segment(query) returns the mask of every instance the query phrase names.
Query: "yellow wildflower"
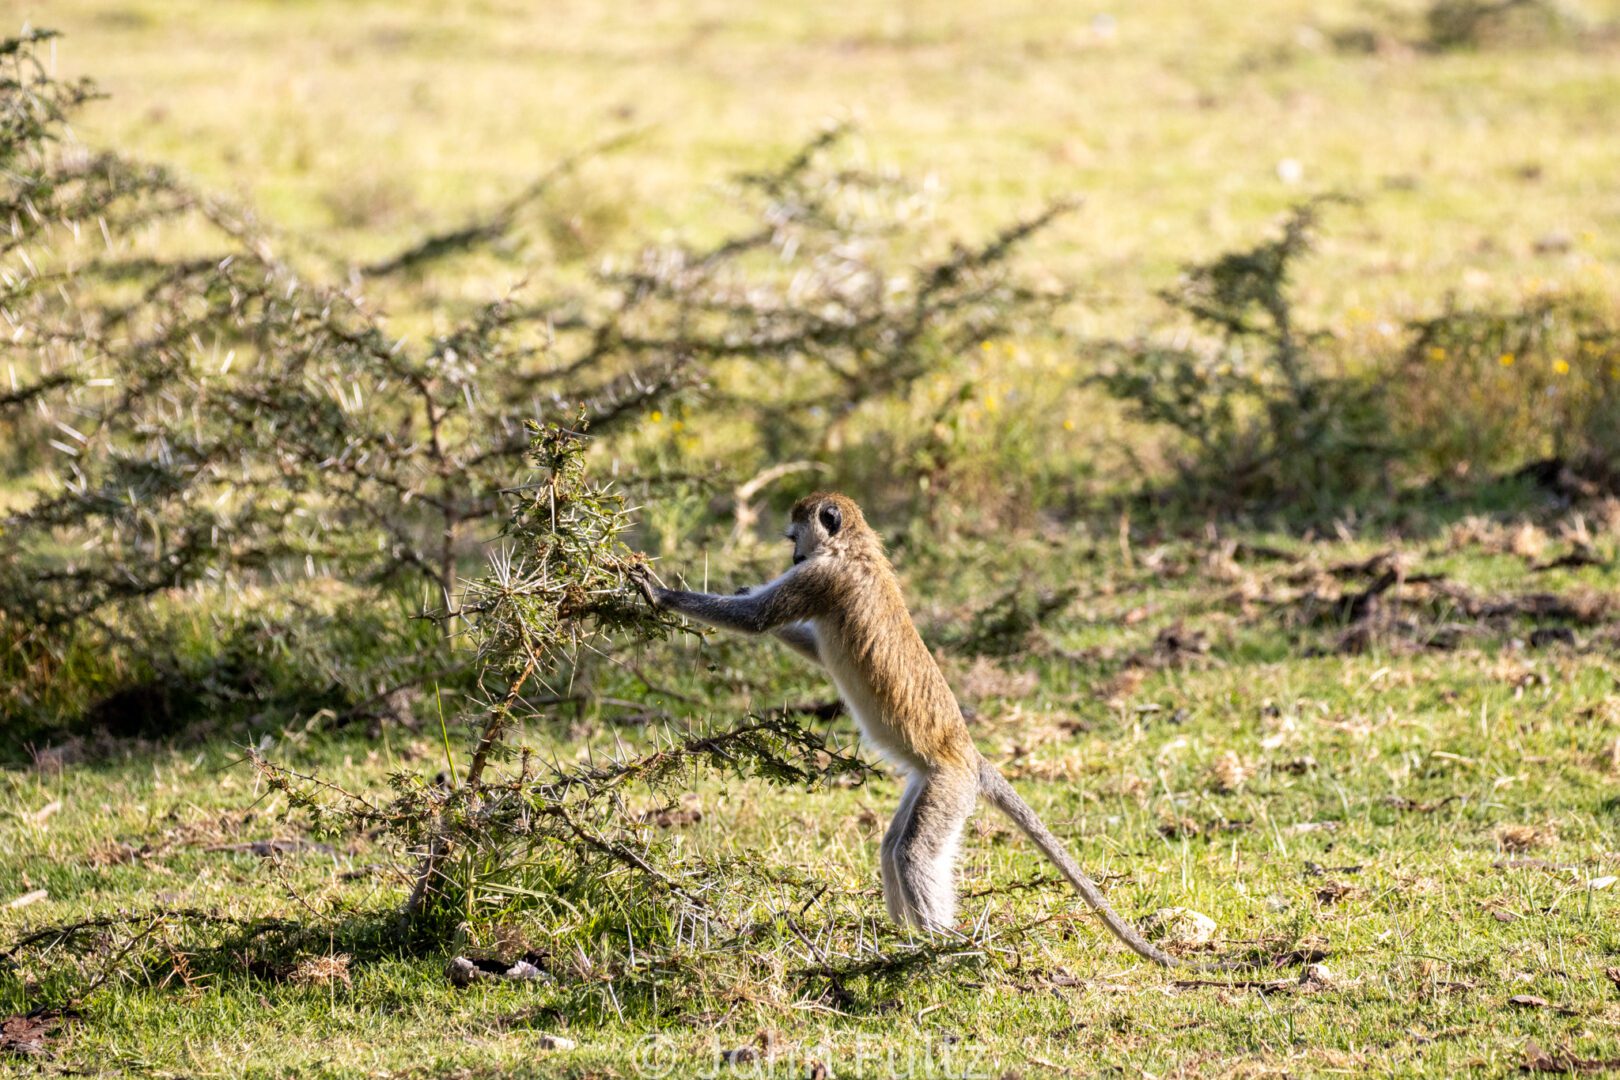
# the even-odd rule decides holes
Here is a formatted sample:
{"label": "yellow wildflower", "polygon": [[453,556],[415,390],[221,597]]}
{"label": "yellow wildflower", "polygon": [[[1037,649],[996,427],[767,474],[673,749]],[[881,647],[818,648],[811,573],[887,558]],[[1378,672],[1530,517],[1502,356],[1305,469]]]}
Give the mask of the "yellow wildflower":
{"label": "yellow wildflower", "polygon": [[1064,430],[1071,432],[1075,430],[1075,424],[1072,419],[1066,418],[1062,425]]}
{"label": "yellow wildflower", "polygon": [[1567,375],[1570,371],[1570,365],[1566,360],[1559,358],[1554,361],[1553,370],[1559,375]]}
{"label": "yellow wildflower", "polygon": [[1447,357],[1447,351],[1444,347],[1438,346],[1432,346],[1428,351],[1428,356],[1431,361],[1439,362],[1444,361]]}
{"label": "yellow wildflower", "polygon": [[1505,353],[1498,357],[1498,362],[1503,368],[1512,367],[1515,362],[1516,358],[1513,353]]}
{"label": "yellow wildflower", "polygon": [[650,417],[651,422],[655,424],[661,424],[663,421],[663,413],[659,410],[656,409],[651,412]]}

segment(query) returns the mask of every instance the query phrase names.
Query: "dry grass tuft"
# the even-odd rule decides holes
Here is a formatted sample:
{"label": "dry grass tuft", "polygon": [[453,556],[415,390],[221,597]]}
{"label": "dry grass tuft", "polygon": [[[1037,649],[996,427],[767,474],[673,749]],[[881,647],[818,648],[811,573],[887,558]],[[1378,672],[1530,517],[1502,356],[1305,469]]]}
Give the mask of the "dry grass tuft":
{"label": "dry grass tuft", "polygon": [[1549,541],[1548,533],[1526,519],[1505,523],[1477,515],[1469,515],[1451,526],[1447,532],[1447,548],[1454,552],[1476,548],[1492,554],[1510,554],[1527,559],[1538,559],[1546,548]]}
{"label": "dry grass tuft", "polygon": [[1544,847],[1556,841],[1556,830],[1550,826],[1538,826],[1522,824],[1502,824],[1495,831],[1495,838],[1500,848],[1505,852],[1512,854],[1519,854]]}
{"label": "dry grass tuft", "polygon": [[300,961],[288,975],[288,981],[297,986],[325,986],[341,982],[346,989],[352,987],[350,969],[351,956],[347,954],[328,955],[308,957]]}
{"label": "dry grass tuft", "polygon": [[1038,678],[1033,670],[1010,670],[983,655],[975,658],[971,666],[955,681],[960,695],[967,700],[975,703],[997,698],[1012,699],[1028,697],[1037,688]]}
{"label": "dry grass tuft", "polygon": [[1254,767],[1234,751],[1226,751],[1210,766],[1209,777],[1209,787],[1222,794],[1231,794],[1240,790],[1254,774]]}

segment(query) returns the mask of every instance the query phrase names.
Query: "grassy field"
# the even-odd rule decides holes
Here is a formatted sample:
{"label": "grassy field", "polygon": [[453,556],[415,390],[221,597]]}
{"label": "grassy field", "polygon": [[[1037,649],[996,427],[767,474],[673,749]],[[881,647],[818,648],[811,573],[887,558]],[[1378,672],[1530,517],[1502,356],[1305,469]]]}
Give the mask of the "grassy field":
{"label": "grassy field", "polygon": [[[1162,973],[1123,954],[1000,819],[976,816],[963,874],[964,916],[978,925],[957,955],[898,979],[852,977],[835,993],[790,973],[816,968],[810,945],[773,945],[782,979],[718,994],[695,991],[651,1016],[627,999],[618,1017],[609,982],[569,979],[565,957],[554,958],[561,986],[449,986],[441,953],[418,954],[386,942],[387,898],[398,895],[364,838],[255,855],[250,842],[299,839],[229,746],[217,742],[73,744],[5,774],[5,893],[47,889],[50,899],[4,917],[12,930],[109,913],[181,909],[304,922],[307,933],[275,946],[237,942],[178,917],[157,927],[158,960],[109,984],[62,1033],[45,1068],[173,1074],[637,1075],[637,1054],[679,1076],[717,1069],[720,1052],[765,1045],[777,1056],[739,1069],[800,1076],[818,1058],[840,1075],[922,1075],[1093,1074],[1504,1074],[1522,1064],[1528,1043],[1591,1060],[1620,1057],[1614,784],[1620,758],[1612,625],[1576,625],[1577,645],[1525,646],[1527,622],[1509,617],[1473,623],[1450,651],[1390,636],[1359,656],[1340,652],[1341,623],[1307,613],[1367,584],[1349,564],[1376,553],[1368,545],[1296,547],[1302,560],[1233,558],[1225,544],[1171,543],[1122,558],[1113,542],[1035,541],[954,551],[957,574],[926,562],[901,563],[930,638],[942,639],[990,587],[1022,578],[1074,582],[1079,594],[1040,633],[1046,645],[1008,660],[945,658],[958,690],[980,711],[974,734],[1134,917],[1171,905],[1214,917],[1223,950],[1262,940],[1322,956],[1326,974],[1301,984],[1298,967],[1209,977]],[[808,796],[752,784],[702,785],[672,825],[696,849],[747,862],[797,868],[828,885],[804,920],[878,925],[875,846],[897,787],[881,776],[856,789]],[[827,695],[822,681],[775,646],[720,641],[677,645],[654,669],[670,684],[651,700],[691,719]],[[1405,548],[1415,567],[1483,595],[1614,593],[1614,570],[1529,571],[1529,561],[1463,529]],[[379,738],[266,734],[266,749],[350,785],[375,786],[386,769],[442,766],[437,735],[396,730]],[[606,709],[531,735],[542,751],[572,758],[646,738]],[[29,956],[29,978],[93,977],[118,940]],[[301,963],[330,954],[351,958],[342,980],[287,975]],[[1456,599],[1423,599],[1426,586],[1407,586],[1412,610],[1450,610]],[[726,899],[740,910],[772,911],[769,892]],[[577,1049],[544,1050],[545,1034],[574,1039]],[[20,1005],[21,982],[11,980],[4,1001]]]}
{"label": "grassy field", "polygon": [[[462,699],[413,689],[381,723],[347,724],[312,698],[185,717],[180,729],[110,726],[108,667],[81,653],[61,664],[60,723],[0,747],[0,1018],[71,1000],[24,1055],[25,1022],[0,1034],[0,1075],[657,1076],[1480,1075],[1620,1069],[1620,502],[1565,499],[1523,481],[1460,497],[1419,496],[1395,526],[1274,531],[1243,523],[1145,523],[1094,511],[1040,513],[1011,531],[960,508],[936,536],[923,521],[882,521],[920,626],[974,717],[973,735],[1133,919],[1180,907],[1214,919],[1214,940],[1173,945],[1191,958],[1279,954],[1287,963],[1229,974],[1164,973],[1125,954],[1007,823],[982,811],[968,829],[960,942],[914,941],[884,922],[876,850],[899,787],[887,774],[812,794],[750,780],[705,780],[675,806],[631,806],[662,840],[735,875],[704,928],[655,951],[582,916],[563,949],[514,922],[508,939],[404,940],[394,929],[403,884],[375,835],[317,830],[245,763],[248,750],[378,796],[392,773],[455,773],[438,719]],[[1620,69],[1614,5],[1586,4],[1525,40],[1434,50],[1418,4],[1145,4],[1112,10],[1044,4],[311,3],[24,0],[11,21],[57,28],[56,70],[94,75],[110,94],[74,126],[80,139],[169,163],[205,187],[242,196],[292,239],[363,262],[506,198],[560,158],[617,132],[639,133],[547,193],[542,227],[511,257],[460,262],[421,286],[451,308],[498,294],[535,262],[584,263],[661,234],[709,235],[726,176],[780,158],[831,117],[858,121],[858,155],[938,181],[937,230],[972,237],[1059,194],[1082,194],[1085,208],[1036,242],[1027,263],[1080,290],[1062,316],[1084,335],[1135,332],[1182,264],[1251,242],[1285,208],[1311,192],[1346,192],[1300,285],[1301,306],[1352,348],[1446,302],[1512,298],[1556,286],[1620,290]],[[653,745],[659,732],[832,697],[826,679],[773,643],[690,637],[647,647],[522,737],[538,757],[578,763]],[[686,508],[647,506],[643,543],[675,574],[729,589],[780,567],[781,547],[688,544]],[[1103,487],[1125,486],[1119,443],[1139,429],[1078,392],[1023,437],[1030,461],[1053,455],[1041,432],[1065,431],[1064,460],[1097,457]],[[533,957],[545,979],[454,986],[445,965],[458,954]],[[1019,385],[1070,380],[1074,360],[1000,341]],[[200,655],[227,613],[177,597],[163,610]],[[1073,589],[1004,639],[981,634],[999,607]],[[991,443],[1012,423],[991,388],[976,421]],[[302,599],[326,615],[361,608],[336,584]],[[242,610],[288,601],[286,588],[227,593]],[[639,446],[677,441],[661,412],[633,435]],[[270,643],[267,665],[296,665],[299,652]],[[854,727],[838,716],[815,724],[847,742]],[[285,686],[323,685],[277,668]]]}

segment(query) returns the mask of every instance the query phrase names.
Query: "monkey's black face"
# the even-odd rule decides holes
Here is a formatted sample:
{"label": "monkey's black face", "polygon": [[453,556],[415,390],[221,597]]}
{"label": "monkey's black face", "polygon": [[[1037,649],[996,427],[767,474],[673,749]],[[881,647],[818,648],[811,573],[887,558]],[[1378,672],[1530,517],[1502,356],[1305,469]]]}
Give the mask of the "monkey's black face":
{"label": "monkey's black face", "polygon": [[813,552],[818,542],[813,530],[807,525],[795,523],[790,525],[785,534],[787,538],[793,545],[793,552],[791,558],[792,565],[796,566],[808,559]]}

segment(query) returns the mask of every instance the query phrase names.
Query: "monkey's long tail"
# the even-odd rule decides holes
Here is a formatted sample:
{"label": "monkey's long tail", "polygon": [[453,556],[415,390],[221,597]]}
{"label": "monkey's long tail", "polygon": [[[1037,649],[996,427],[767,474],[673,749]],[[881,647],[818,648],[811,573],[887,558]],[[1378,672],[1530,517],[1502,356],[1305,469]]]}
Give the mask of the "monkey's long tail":
{"label": "monkey's long tail", "polygon": [[1139,931],[1117,913],[1094,881],[1077,863],[993,764],[981,759],[979,770],[979,788],[982,796],[1005,815],[1053,862],[1112,933],[1137,955],[1166,967],[1182,967],[1183,962],[1146,940]]}
{"label": "monkey's long tail", "polygon": [[1137,929],[1117,913],[1094,881],[1078,864],[993,764],[981,757],[979,767],[979,790],[984,798],[1007,816],[1057,867],[1112,933],[1125,945],[1139,956],[1168,968],[1189,968],[1196,971],[1218,972],[1238,970],[1258,966],[1243,959],[1190,964],[1167,953],[1145,939]]}

